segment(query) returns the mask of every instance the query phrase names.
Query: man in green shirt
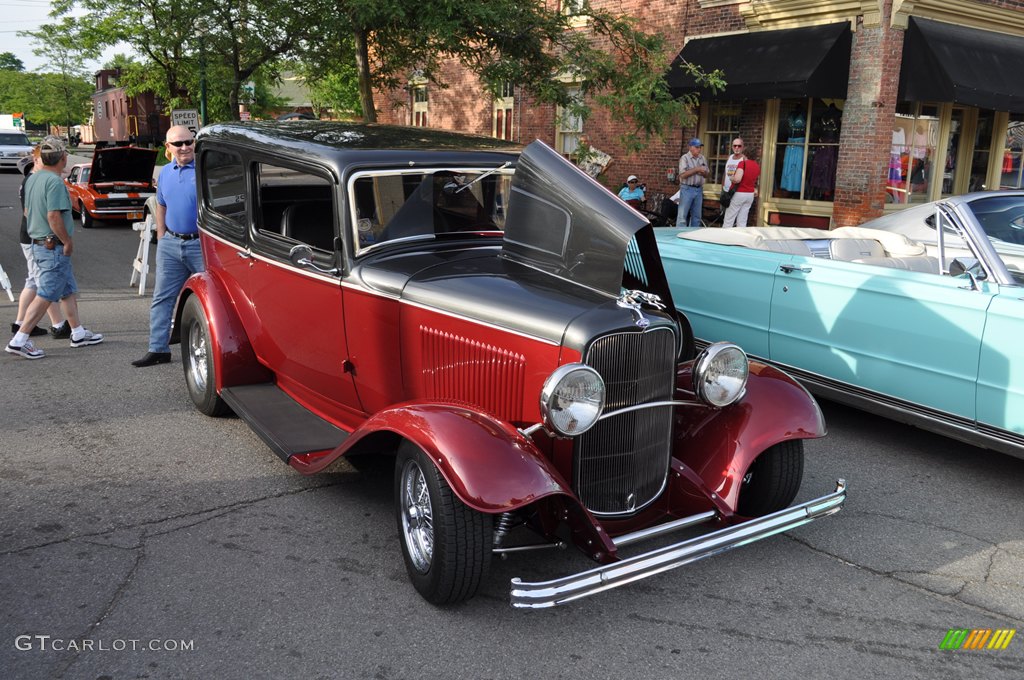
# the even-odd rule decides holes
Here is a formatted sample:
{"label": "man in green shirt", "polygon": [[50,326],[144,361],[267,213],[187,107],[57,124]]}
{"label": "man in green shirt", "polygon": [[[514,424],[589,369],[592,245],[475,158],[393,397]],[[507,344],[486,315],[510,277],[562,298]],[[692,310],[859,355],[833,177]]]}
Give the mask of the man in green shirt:
{"label": "man in green shirt", "polygon": [[[72,329],[70,347],[84,347],[102,342],[103,336],[85,329],[80,323],[77,302],[77,287],[71,263],[73,248],[73,226],[70,197],[61,175],[68,160],[65,145],[59,137],[49,135],[40,143],[40,155],[43,165],[42,169],[31,176],[25,185],[25,210],[28,234],[32,241],[33,256],[39,269],[37,296],[29,306],[21,328],[32,330],[51,304],[60,301]],[[40,359],[46,355],[32,344],[28,334],[19,329],[5,348],[5,352],[29,359]]]}

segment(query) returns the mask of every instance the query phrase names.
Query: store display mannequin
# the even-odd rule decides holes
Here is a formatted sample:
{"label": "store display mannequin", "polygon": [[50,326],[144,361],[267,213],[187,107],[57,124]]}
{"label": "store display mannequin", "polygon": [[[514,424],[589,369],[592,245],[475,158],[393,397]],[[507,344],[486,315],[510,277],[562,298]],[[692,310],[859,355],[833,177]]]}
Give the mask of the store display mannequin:
{"label": "store display mannequin", "polygon": [[780,182],[780,188],[786,191],[799,193],[801,189],[805,138],[806,130],[806,116],[802,107],[798,103],[785,119],[788,132],[787,145],[784,152],[782,172]]}

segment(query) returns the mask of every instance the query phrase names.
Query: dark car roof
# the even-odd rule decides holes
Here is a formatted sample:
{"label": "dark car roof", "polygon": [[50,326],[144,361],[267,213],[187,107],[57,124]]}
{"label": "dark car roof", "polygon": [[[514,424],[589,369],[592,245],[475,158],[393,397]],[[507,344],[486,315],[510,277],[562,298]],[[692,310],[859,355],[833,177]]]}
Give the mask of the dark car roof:
{"label": "dark car roof", "polygon": [[206,127],[199,134],[200,141],[214,137],[242,138],[271,145],[297,146],[311,145],[326,149],[377,150],[385,149],[426,151],[485,150],[518,152],[521,146],[494,138],[419,127],[309,120],[294,120],[285,125],[272,121],[218,124]]}

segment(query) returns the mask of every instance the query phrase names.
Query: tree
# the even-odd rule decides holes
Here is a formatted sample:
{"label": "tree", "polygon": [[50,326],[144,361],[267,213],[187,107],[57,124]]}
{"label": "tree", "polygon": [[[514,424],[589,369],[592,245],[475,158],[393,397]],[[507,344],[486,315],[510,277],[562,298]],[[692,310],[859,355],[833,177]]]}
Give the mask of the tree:
{"label": "tree", "polygon": [[[85,113],[88,109],[93,87],[89,80],[82,55],[72,36],[72,21],[66,18],[61,24],[42,25],[37,31],[27,31],[20,34],[32,37],[39,46],[32,51],[37,55],[46,59],[46,65],[56,73],[43,73],[36,94],[41,112],[32,118],[38,122],[66,125],[69,131],[72,125],[82,121]],[[29,106],[25,112],[29,116]]]}
{"label": "tree", "polygon": [[[425,3],[420,0],[314,0],[307,5],[314,14],[335,19],[322,24],[319,40],[304,43],[307,64],[337,63],[347,57],[355,61],[364,120],[375,121],[373,89],[390,90],[402,85],[412,72],[443,88],[442,67],[446,59],[454,59],[479,76],[487,88],[496,96],[504,82],[516,83],[540,102],[558,104],[570,115],[587,118],[592,100],[608,108],[612,116],[632,126],[625,144],[635,148],[649,135],[682,125],[696,99],[673,100],[663,77],[668,65],[662,37],[641,31],[633,19],[585,7],[585,14],[562,13],[557,4],[538,0],[451,0]],[[571,80],[580,87],[582,97],[571,98],[566,83]],[[337,51],[351,50],[351,57]]]}
{"label": "tree", "polygon": [[287,0],[261,0],[257,2],[239,2],[235,0],[197,0],[188,4],[176,0],[55,0],[54,16],[67,15],[76,5],[85,8],[89,14],[77,18],[76,36],[80,43],[94,49],[124,43],[130,45],[149,62],[146,72],[128,72],[125,81],[133,88],[145,88],[161,96],[171,109],[186,104],[195,106],[204,63],[212,100],[224,102],[217,117],[237,119],[241,88],[246,82],[270,80],[277,76],[276,63],[294,50],[299,41],[322,22],[303,13],[302,6]]}
{"label": "tree", "polygon": [[24,64],[16,55],[10,52],[0,53],[0,71],[24,71]]}

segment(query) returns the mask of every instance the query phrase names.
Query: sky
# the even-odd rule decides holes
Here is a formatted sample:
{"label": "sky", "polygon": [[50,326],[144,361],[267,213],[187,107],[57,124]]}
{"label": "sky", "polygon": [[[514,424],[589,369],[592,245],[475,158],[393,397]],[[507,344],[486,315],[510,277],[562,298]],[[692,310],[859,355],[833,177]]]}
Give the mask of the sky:
{"label": "sky", "polygon": [[[0,52],[11,52],[22,61],[27,71],[45,71],[45,60],[32,53],[35,46],[31,38],[18,36],[18,31],[35,30],[41,25],[55,21],[48,16],[50,9],[50,0],[0,0]],[[127,53],[128,49],[110,50],[98,55],[95,60],[87,61],[86,65],[87,69],[94,70],[118,52]]]}

